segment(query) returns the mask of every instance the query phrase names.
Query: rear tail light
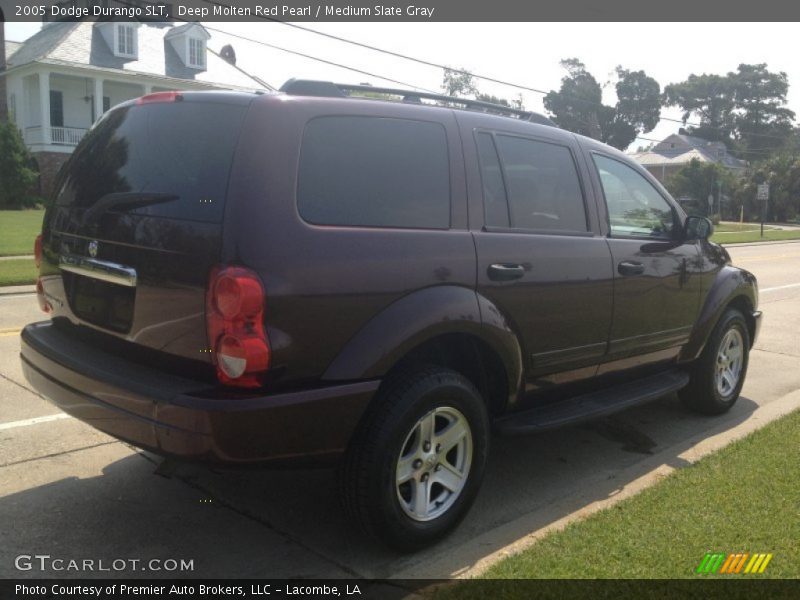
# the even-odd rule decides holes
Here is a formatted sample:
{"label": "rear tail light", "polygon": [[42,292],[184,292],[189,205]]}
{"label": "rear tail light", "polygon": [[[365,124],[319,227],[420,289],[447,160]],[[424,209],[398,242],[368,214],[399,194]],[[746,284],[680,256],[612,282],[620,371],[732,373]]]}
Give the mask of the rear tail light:
{"label": "rear tail light", "polygon": [[37,269],[40,268],[42,260],[42,251],[43,253],[42,244],[42,234],[39,234],[35,240],[34,249],[34,253],[35,265]]}
{"label": "rear tail light", "polygon": [[[41,278],[38,278],[36,284],[36,291],[37,299],[40,309],[46,313],[50,313],[52,311],[52,307],[45,295]],[[35,238],[34,249],[34,259],[37,270],[39,269],[42,263],[43,248],[42,243],[42,234],[40,234]]]}
{"label": "rear tail light", "polygon": [[265,294],[263,286],[257,274],[243,267],[215,267],[210,274],[206,306],[208,338],[219,381],[228,385],[252,388],[262,386],[263,377],[269,368],[271,352],[264,327]]}
{"label": "rear tail light", "polygon": [[139,105],[155,103],[165,103],[181,101],[183,100],[183,96],[180,92],[174,91],[169,91],[165,92],[159,92],[153,93],[140,97],[136,100],[136,104]]}
{"label": "rear tail light", "polygon": [[52,307],[45,295],[41,278],[37,279],[36,288],[37,301],[41,310],[46,313],[50,313],[52,311]]}

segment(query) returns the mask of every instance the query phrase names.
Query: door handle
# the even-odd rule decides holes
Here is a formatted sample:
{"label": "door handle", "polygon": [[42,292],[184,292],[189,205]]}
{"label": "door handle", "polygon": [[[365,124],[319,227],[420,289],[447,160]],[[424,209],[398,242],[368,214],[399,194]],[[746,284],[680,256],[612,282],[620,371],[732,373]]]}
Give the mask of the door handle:
{"label": "door handle", "polygon": [[626,276],[640,275],[645,272],[645,267],[643,263],[632,261],[623,261],[618,264],[618,270],[619,274]]}
{"label": "door handle", "polygon": [[496,281],[508,281],[518,279],[524,275],[525,270],[523,266],[519,264],[503,264],[497,263],[489,266],[487,270],[489,278]]}

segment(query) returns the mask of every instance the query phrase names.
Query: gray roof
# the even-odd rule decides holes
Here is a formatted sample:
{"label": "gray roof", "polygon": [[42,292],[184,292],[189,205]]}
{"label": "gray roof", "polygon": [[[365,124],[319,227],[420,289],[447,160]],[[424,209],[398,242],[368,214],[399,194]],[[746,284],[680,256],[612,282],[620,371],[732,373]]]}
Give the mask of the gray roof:
{"label": "gray roof", "polygon": [[724,143],[717,141],[712,141],[678,132],[669,136],[647,151],[631,154],[632,158],[644,166],[678,166],[690,163],[694,158],[703,162],[719,163],[730,169],[744,169],[747,165],[746,161],[735,158],[729,154]]}
{"label": "gray roof", "polygon": [[170,23],[144,23],[137,29],[138,43],[138,58],[134,60],[116,57],[93,22],[56,22],[48,25],[23,43],[8,61],[10,69],[33,62],[41,62],[93,69],[111,69],[123,71],[127,73],[198,82],[213,86],[250,89],[264,89],[264,83],[251,77],[240,69],[228,63],[211,51],[207,55],[206,71],[189,68],[185,65],[164,36],[174,29]]}
{"label": "gray roof", "polygon": [[23,43],[7,40],[5,42],[5,53],[7,62],[11,57],[22,45]]}

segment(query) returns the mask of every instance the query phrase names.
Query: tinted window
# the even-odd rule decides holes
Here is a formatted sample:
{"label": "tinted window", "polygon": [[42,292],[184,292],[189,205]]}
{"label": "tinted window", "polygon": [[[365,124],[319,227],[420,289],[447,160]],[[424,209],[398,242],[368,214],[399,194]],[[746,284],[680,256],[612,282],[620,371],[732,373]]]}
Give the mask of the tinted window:
{"label": "tinted window", "polygon": [[477,138],[477,144],[481,169],[485,217],[486,226],[506,227],[510,225],[506,195],[500,164],[493,140],[491,135],[487,133],[478,133]]}
{"label": "tinted window", "polygon": [[326,117],[310,120],[304,133],[298,178],[298,210],[305,220],[315,224],[336,225],[435,228],[448,228],[450,221],[449,163],[445,131],[441,125],[408,120],[360,117]]}
{"label": "tinted window", "polygon": [[107,194],[164,195],[165,201],[149,203],[114,204],[109,210],[183,219],[218,222],[222,219],[229,172],[246,106],[184,101],[124,107],[107,114],[87,135],[68,162],[57,204],[89,209]]}
{"label": "tinted window", "polygon": [[559,145],[510,136],[501,135],[495,137],[503,166],[512,227],[539,230],[586,231],[587,226],[584,202],[575,164],[569,149]]}
{"label": "tinted window", "polygon": [[594,161],[600,177],[608,210],[611,235],[622,236],[640,236],[664,238],[671,238],[674,226],[674,214],[671,207],[650,182],[632,168],[616,160],[594,154]]}

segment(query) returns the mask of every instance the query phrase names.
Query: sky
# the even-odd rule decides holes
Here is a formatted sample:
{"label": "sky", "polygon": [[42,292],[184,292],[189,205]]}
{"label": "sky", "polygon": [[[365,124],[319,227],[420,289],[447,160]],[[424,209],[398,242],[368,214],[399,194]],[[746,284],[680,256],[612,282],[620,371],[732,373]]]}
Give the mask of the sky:
{"label": "sky", "polygon": [[[662,85],[685,80],[691,73],[728,73],[742,63],[766,63],[771,71],[785,71],[789,78],[788,107],[800,115],[800,63],[795,49],[800,32],[799,23],[299,23],[298,25],[409,56],[541,90],[558,89],[565,72],[558,63],[563,58],[579,58],[600,83],[610,82],[604,89],[604,103],[614,104],[614,70],[618,64],[629,70],[643,70]],[[216,50],[228,42],[234,46],[239,66],[277,88],[291,77],[328,80],[344,83],[371,83],[376,86],[399,87],[376,76],[382,76],[430,90],[440,91],[442,70],[347,44],[278,23],[205,23],[212,36],[208,46]],[[521,92],[526,109],[544,113],[543,95],[476,79],[480,91],[512,100]],[[39,30],[39,23],[6,23],[6,38],[20,42]],[[258,41],[369,72],[373,77],[259,45]],[[641,135],[659,140],[677,131],[681,124],[662,120],[653,131]],[[662,109],[662,117],[681,118],[680,109]],[[636,139],[629,151],[650,142]]]}

